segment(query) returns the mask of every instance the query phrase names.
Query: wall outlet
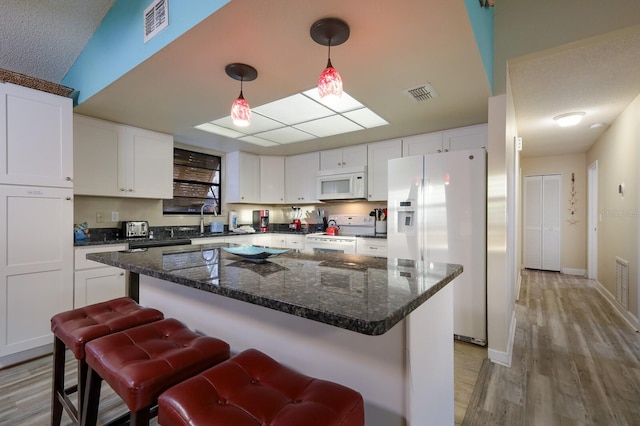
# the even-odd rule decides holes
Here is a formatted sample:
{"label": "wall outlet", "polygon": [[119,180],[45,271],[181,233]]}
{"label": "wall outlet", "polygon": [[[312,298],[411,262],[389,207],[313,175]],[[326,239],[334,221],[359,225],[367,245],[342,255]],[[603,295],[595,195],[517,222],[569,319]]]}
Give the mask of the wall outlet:
{"label": "wall outlet", "polygon": [[96,215],[96,222],[99,223],[104,223],[104,214],[101,212],[97,212]]}
{"label": "wall outlet", "polygon": [[114,222],[118,222],[119,220],[119,212],[111,212],[111,221]]}

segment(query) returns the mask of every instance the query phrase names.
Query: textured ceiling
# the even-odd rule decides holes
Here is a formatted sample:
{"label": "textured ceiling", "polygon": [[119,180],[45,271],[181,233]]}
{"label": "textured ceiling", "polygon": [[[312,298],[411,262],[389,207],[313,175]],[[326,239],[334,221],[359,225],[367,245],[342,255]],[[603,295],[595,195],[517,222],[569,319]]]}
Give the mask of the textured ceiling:
{"label": "textured ceiling", "polygon": [[59,84],[115,0],[0,0],[0,67],[9,70]]}

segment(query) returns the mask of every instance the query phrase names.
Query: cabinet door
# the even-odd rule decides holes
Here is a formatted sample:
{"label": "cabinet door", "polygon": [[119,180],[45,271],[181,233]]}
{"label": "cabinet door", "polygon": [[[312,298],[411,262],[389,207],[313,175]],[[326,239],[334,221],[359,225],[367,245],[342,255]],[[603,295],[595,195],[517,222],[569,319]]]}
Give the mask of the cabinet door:
{"label": "cabinet door", "polygon": [[360,237],[356,239],[356,253],[362,255],[383,257],[387,257],[387,242],[385,239],[371,238],[360,238]]}
{"label": "cabinet door", "polygon": [[303,203],[313,203],[317,201],[316,196],[316,182],[320,159],[319,152],[313,152],[309,153],[290,156],[285,158],[285,201],[292,204]]}
{"label": "cabinet door", "polygon": [[407,137],[402,139],[402,153],[403,157],[440,153],[442,152],[443,142],[443,132],[435,132],[433,133],[421,134]]}
{"label": "cabinet door", "polygon": [[260,168],[259,158],[257,155],[236,151],[227,154],[225,159],[226,169],[226,202],[231,203],[260,203],[260,198],[259,194],[260,184],[259,185]]}
{"label": "cabinet door", "polygon": [[74,122],[74,133],[73,137],[74,143],[73,155],[74,161],[74,193],[84,195],[111,196],[122,196],[118,183],[118,152],[119,126],[112,123],[75,114],[73,118]]}
{"label": "cabinet door", "polygon": [[367,145],[356,145],[343,148],[343,167],[367,166]]}
{"label": "cabinet door", "polygon": [[7,83],[0,84],[0,183],[71,188],[73,172],[72,105],[71,99]]}
{"label": "cabinet door", "polygon": [[284,194],[285,181],[284,162],[284,157],[276,156],[259,156],[260,168],[260,203],[280,204],[285,202]]}
{"label": "cabinet door", "polygon": [[120,129],[120,137],[119,162],[121,166],[118,173],[119,177],[119,191],[126,196],[130,197],[141,198],[169,199],[173,198],[173,137],[168,135],[123,125]]}
{"label": "cabinet door", "polygon": [[74,282],[74,309],[100,302],[120,297],[126,296],[126,271],[122,269],[114,267],[99,268],[76,271]]}
{"label": "cabinet door", "polygon": [[51,343],[50,318],[57,313],[73,308],[73,206],[71,189],[22,186],[1,186],[0,191],[0,240],[4,242],[0,247],[0,357],[31,349]]}
{"label": "cabinet door", "polygon": [[297,234],[285,234],[285,248],[296,249],[301,250],[305,248],[305,236]]}
{"label": "cabinet door", "polygon": [[320,170],[329,170],[343,167],[343,152],[342,148],[326,150],[320,151]]}
{"label": "cabinet door", "polygon": [[443,131],[443,145],[445,152],[449,150],[462,150],[480,148],[487,148],[488,129],[486,124],[482,124],[480,125],[476,125]]}
{"label": "cabinet door", "polygon": [[384,141],[368,144],[368,201],[386,201],[388,197],[387,169],[388,169],[387,163],[389,159],[402,157],[402,143],[401,139]]}

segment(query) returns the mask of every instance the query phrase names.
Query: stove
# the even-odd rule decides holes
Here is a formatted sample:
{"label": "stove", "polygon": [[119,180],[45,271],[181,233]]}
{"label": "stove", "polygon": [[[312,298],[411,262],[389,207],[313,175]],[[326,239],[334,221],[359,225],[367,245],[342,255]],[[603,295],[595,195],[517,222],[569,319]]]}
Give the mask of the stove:
{"label": "stove", "polygon": [[315,249],[333,250],[345,253],[356,254],[356,235],[371,235],[375,234],[375,218],[367,215],[352,215],[338,214],[329,216],[328,221],[330,227],[334,222],[339,228],[338,235],[328,235],[324,232],[318,233],[307,234],[305,238],[305,248]]}

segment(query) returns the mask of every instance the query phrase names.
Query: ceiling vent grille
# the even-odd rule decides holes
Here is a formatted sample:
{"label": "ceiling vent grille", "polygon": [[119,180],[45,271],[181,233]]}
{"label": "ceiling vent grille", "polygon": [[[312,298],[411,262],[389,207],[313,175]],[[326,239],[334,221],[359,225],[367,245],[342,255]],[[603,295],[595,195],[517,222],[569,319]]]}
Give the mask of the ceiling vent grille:
{"label": "ceiling vent grille", "polygon": [[419,102],[425,101],[439,97],[435,89],[428,83],[426,83],[421,85],[403,90],[403,93],[407,94],[411,98]]}
{"label": "ceiling vent grille", "polygon": [[155,0],[144,10],[144,43],[145,43],[155,36],[161,31],[168,26],[168,0]]}

